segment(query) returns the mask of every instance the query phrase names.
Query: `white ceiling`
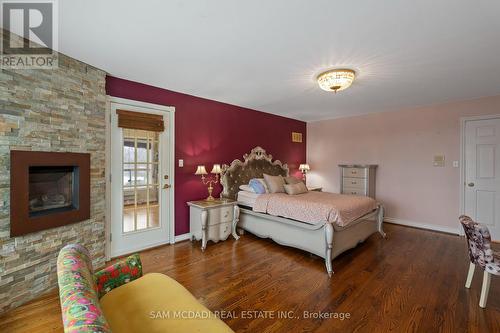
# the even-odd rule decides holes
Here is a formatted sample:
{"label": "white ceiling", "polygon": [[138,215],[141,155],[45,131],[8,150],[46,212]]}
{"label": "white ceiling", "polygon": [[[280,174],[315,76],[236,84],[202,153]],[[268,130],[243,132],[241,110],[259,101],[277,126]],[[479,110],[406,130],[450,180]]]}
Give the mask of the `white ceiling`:
{"label": "white ceiling", "polygon": [[[500,0],[409,0],[387,1],[281,0],[152,0],[147,1],[127,0],[60,0],[60,51],[71,56],[108,71],[111,75],[141,82],[168,89],[308,121],[394,110],[500,94]],[[322,91],[315,82],[315,76],[322,71],[334,67],[348,67],[357,70],[358,76],[352,88],[337,94]]]}

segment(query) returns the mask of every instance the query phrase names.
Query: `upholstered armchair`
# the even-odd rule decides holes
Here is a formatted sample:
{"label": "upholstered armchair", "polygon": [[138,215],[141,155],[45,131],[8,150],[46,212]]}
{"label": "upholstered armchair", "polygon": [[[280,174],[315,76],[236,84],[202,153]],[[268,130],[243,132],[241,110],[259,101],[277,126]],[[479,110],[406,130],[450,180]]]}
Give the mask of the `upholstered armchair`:
{"label": "upholstered armchair", "polygon": [[467,240],[470,263],[468,274],[465,286],[466,288],[470,288],[476,265],[480,266],[484,271],[482,287],[479,305],[481,308],[485,308],[490,287],[491,275],[495,275],[500,276],[500,253],[496,252],[491,249],[491,239],[489,231],[487,227],[474,221],[469,216],[462,216],[459,218],[464,230]]}
{"label": "upholstered armchair", "polygon": [[[175,280],[159,273],[142,274],[142,265],[138,254],[127,257],[97,272],[93,271],[89,253],[82,245],[70,244],[61,249],[57,263],[58,279],[62,316],[65,333],[108,333],[165,332],[188,333],[196,332],[213,333],[229,333],[233,332],[228,326],[203,305],[186,289]],[[202,314],[203,318],[182,316],[189,313]]]}
{"label": "upholstered armchair", "polygon": [[86,248],[77,244],[71,244],[64,247],[60,252],[58,258],[58,281],[63,320],[65,332],[111,332],[110,326],[104,316],[99,299],[113,289],[117,288],[142,276],[142,265],[138,254],[133,255],[118,262],[100,271],[93,273],[90,256]]}

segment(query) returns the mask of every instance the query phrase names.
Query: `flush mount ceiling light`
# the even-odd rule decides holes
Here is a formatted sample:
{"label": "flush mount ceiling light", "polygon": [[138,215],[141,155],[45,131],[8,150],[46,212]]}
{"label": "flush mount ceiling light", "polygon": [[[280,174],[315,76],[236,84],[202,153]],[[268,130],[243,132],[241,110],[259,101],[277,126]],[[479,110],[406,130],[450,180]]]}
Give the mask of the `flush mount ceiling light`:
{"label": "flush mount ceiling light", "polygon": [[322,73],[318,75],[317,80],[319,85],[321,89],[331,92],[331,91],[335,92],[341,91],[346,89],[351,85],[354,80],[355,76],[355,71],[348,69],[334,69]]}

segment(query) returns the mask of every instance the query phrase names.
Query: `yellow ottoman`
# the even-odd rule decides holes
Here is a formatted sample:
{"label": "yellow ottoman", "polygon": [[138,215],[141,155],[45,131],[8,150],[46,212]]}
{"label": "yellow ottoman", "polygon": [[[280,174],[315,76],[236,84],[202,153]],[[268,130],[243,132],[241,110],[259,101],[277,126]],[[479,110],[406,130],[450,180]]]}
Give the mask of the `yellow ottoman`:
{"label": "yellow ottoman", "polygon": [[151,273],[112,290],[100,299],[100,304],[113,333],[132,333],[143,332],[154,333],[159,332],[192,333],[196,332],[215,333],[233,332],[224,322],[219,319],[203,305],[199,303],[193,295],[179,283],[163,274],[157,273]]}

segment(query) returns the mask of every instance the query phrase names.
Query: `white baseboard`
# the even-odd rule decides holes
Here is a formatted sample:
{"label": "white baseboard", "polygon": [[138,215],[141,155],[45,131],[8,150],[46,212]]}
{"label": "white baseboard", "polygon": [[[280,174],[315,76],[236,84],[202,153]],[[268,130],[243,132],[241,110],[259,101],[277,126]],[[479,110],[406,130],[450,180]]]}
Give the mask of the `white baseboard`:
{"label": "white baseboard", "polygon": [[184,234],[175,236],[175,243],[181,242],[182,241],[189,240],[191,238],[191,234],[190,233],[186,233]]}
{"label": "white baseboard", "polygon": [[401,219],[388,217],[384,217],[384,222],[406,226],[422,229],[437,231],[457,235],[461,235],[460,229],[458,227],[456,228],[444,226],[428,224]]}

